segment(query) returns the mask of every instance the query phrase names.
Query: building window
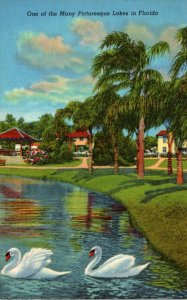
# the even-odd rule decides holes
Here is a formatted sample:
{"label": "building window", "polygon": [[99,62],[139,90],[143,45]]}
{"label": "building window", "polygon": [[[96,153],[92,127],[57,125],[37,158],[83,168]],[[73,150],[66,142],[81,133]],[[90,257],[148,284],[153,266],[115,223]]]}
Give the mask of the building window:
{"label": "building window", "polygon": [[166,153],[167,152],[167,148],[165,147],[163,147],[163,153]]}
{"label": "building window", "polygon": [[83,141],[85,139],[82,137],[80,137],[80,141]]}
{"label": "building window", "polygon": [[165,136],[163,136],[163,143],[167,143],[167,137]]}

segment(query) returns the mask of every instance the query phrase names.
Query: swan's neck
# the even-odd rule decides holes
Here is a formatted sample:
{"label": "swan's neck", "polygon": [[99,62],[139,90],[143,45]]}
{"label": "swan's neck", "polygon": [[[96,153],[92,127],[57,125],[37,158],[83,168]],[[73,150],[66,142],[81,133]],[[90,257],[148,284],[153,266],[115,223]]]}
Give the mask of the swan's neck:
{"label": "swan's neck", "polygon": [[5,274],[10,271],[14,268],[20,263],[21,259],[21,253],[17,248],[17,251],[14,255],[14,256],[8,264],[6,264],[1,273],[4,274]]}
{"label": "swan's neck", "polygon": [[102,255],[102,251],[100,251],[100,253],[99,251],[88,265],[85,270],[85,274],[88,275],[92,272],[93,268],[100,262]]}

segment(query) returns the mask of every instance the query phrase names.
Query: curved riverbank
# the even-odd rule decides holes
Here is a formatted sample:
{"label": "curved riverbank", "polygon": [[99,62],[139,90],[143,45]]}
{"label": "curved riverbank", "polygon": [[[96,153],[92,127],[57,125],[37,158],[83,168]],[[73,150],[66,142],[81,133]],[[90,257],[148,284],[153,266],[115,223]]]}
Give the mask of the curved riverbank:
{"label": "curved riverbank", "polygon": [[75,170],[40,170],[1,168],[0,174],[9,175],[19,175],[19,176],[58,180],[75,184],[86,187],[93,190],[102,192],[110,195],[122,203],[126,206],[136,227],[141,230],[152,245],[166,257],[184,270],[187,270],[187,187],[187,183],[181,186],[175,185],[175,177],[169,177],[163,173],[154,171],[152,175],[146,175],[144,179],[139,180],[135,174],[125,175],[125,170],[121,170],[121,175],[113,175],[113,170],[95,170],[91,177],[87,170],[73,169]]}

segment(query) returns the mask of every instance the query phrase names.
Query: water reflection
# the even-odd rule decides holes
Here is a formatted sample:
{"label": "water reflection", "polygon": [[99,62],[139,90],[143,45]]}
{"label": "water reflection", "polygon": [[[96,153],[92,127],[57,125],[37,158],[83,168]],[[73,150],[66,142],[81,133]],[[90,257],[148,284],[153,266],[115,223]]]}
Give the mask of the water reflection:
{"label": "water reflection", "polygon": [[108,221],[112,219],[112,216],[106,207],[98,207],[98,206],[93,193],[87,193],[83,191],[77,191],[77,190],[68,194],[65,198],[65,208],[70,215],[71,216],[70,225],[72,227],[79,230],[84,228],[89,230],[93,232],[106,232],[109,230],[107,224]]}
{"label": "water reflection", "polygon": [[[11,279],[11,281],[0,275],[1,299],[8,299],[21,299],[30,298],[34,299],[91,298],[182,298],[187,298],[186,282],[183,274],[167,262],[151,249],[149,245],[140,232],[131,225],[127,211],[122,205],[105,195],[92,192],[67,184],[10,177],[0,177],[0,246],[2,255],[0,255],[0,265],[4,266],[4,252],[11,247],[18,247],[23,253],[33,247],[45,247],[51,249],[54,253],[52,267],[59,270],[73,270],[72,274],[67,278],[60,278],[51,282],[50,285],[44,281],[31,282]],[[135,255],[137,265],[149,261],[152,265],[139,276],[123,280],[98,280],[84,276],[84,269],[89,262],[88,251],[95,245],[100,245],[103,249],[103,261],[116,254],[121,253]]]}

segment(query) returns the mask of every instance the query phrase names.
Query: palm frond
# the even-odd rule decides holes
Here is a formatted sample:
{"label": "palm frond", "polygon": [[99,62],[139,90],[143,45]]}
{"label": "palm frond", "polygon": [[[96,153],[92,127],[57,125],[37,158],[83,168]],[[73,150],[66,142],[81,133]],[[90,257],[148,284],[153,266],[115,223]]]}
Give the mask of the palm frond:
{"label": "palm frond", "polygon": [[187,65],[187,50],[183,52],[183,51],[178,52],[173,61],[170,69],[170,73],[173,78],[176,78],[181,72],[186,71]]}
{"label": "palm frond", "polygon": [[122,45],[123,44],[129,45],[130,41],[131,41],[128,35],[129,34],[127,34],[123,32],[117,32],[115,31],[107,35],[101,44],[100,47],[101,50],[106,47],[107,48],[114,47],[118,47]]}
{"label": "palm frond", "polygon": [[119,82],[123,82],[126,87],[130,86],[129,85],[129,74],[125,72],[117,72],[119,73],[109,74],[105,74],[99,77],[98,82],[97,80],[96,84],[94,88],[94,91],[101,89],[107,89],[109,85],[113,84],[114,86],[115,82],[117,84]]}
{"label": "palm frond", "polygon": [[187,26],[185,27],[179,28],[176,33],[176,38],[177,40],[181,45],[183,49],[187,49]]}
{"label": "palm frond", "polygon": [[162,82],[163,81],[163,77],[161,73],[158,71],[154,69],[147,69],[145,70],[144,70],[142,75],[144,80],[150,80],[150,79],[158,82]]}
{"label": "palm frond", "polygon": [[161,41],[155,44],[151,47],[148,50],[148,55],[151,61],[154,57],[158,56],[161,56],[167,53],[169,53],[170,49],[169,44],[167,42]]}
{"label": "palm frond", "polygon": [[98,76],[101,72],[106,70],[113,65],[114,55],[115,54],[113,50],[111,48],[110,50],[104,51],[99,54],[94,58],[91,70],[92,74],[93,78],[94,77]]}

